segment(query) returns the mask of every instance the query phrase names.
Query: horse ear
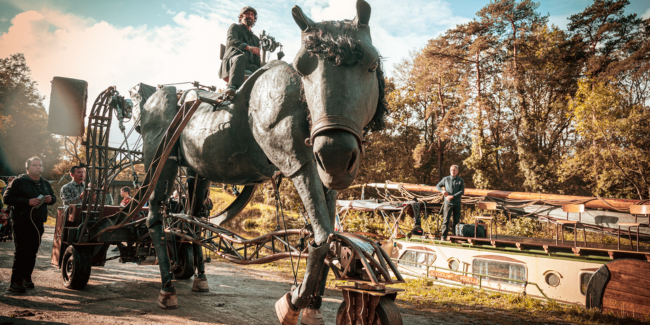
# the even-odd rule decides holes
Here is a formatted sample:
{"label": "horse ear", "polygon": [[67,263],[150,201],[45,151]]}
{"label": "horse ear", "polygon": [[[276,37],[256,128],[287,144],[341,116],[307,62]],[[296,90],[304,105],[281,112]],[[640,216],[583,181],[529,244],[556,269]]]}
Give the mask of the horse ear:
{"label": "horse ear", "polygon": [[355,18],[355,22],[361,27],[367,27],[368,25],[371,13],[371,8],[369,4],[365,1],[363,0],[358,0],[356,5],[357,11],[357,15]]}
{"label": "horse ear", "polygon": [[296,23],[304,33],[306,31],[312,26],[316,24],[310,19],[310,18],[306,16],[300,7],[296,5],[292,9],[292,15]]}

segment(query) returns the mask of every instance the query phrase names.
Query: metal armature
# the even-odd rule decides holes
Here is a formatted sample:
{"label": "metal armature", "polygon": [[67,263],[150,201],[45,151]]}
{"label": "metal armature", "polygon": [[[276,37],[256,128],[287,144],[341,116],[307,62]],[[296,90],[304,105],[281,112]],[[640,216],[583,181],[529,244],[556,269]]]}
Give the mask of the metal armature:
{"label": "metal armature", "polygon": [[[307,257],[307,244],[313,233],[306,228],[300,229],[291,229],[275,231],[253,239],[246,239],[222,227],[214,225],[208,221],[185,214],[170,213],[166,216],[174,219],[165,231],[182,239],[202,246],[229,261],[238,264],[262,264],[292,257]],[[332,269],[337,280],[345,280],[359,283],[356,287],[371,290],[383,290],[386,284],[404,283],[403,278],[386,252],[378,245],[365,237],[350,233],[342,233],[338,232],[329,236],[330,251],[325,261]],[[394,274],[397,279],[391,279],[390,271]]]}

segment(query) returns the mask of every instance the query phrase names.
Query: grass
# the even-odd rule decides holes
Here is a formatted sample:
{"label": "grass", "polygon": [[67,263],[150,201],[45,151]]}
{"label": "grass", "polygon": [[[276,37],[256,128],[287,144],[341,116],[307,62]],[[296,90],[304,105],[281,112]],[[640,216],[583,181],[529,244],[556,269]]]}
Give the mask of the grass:
{"label": "grass", "polygon": [[[274,230],[277,224],[276,217],[276,207],[269,205],[255,202],[251,202],[243,211],[232,220],[228,222],[227,227],[234,232],[243,231],[247,234],[240,234],[245,237],[253,235],[254,236]],[[222,189],[212,187],[210,190],[210,197],[214,204],[212,214],[217,213],[224,210],[235,198],[232,194],[228,193]],[[290,211],[284,211],[285,221],[287,225],[287,229],[302,228],[303,224],[302,217],[297,213]]]}
{"label": "grass", "polygon": [[[433,280],[424,278],[406,279],[405,284],[398,284],[390,287],[405,289],[397,295],[397,304],[401,307],[435,313],[441,320],[448,317],[478,319],[481,323],[520,324],[525,322],[542,323],[591,324],[644,324],[639,320],[627,317],[619,317],[612,313],[603,313],[576,305],[571,305],[559,303],[553,300],[543,300],[520,294],[505,293],[475,288],[470,286],[464,286],[456,287],[436,284]],[[290,260],[286,259],[266,264],[245,266],[251,269],[280,273],[285,278],[293,279],[293,273]],[[336,286],[348,282],[335,280],[333,274],[329,272],[327,289],[338,291]],[[298,284],[302,280],[304,273],[304,259],[297,273]],[[296,265],[296,259],[294,259],[294,269]],[[649,322],[650,318],[644,321]]]}

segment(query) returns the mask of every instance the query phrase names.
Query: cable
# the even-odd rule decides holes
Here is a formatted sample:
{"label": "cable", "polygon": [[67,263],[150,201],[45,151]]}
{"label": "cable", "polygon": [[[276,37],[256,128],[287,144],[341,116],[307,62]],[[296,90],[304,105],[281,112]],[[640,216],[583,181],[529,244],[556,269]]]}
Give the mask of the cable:
{"label": "cable", "polygon": [[37,232],[38,236],[39,244],[39,248],[41,244],[41,235],[39,230],[35,224],[33,220],[33,216],[32,214],[34,210],[37,207],[32,207],[32,209],[30,211],[30,220],[34,226]]}

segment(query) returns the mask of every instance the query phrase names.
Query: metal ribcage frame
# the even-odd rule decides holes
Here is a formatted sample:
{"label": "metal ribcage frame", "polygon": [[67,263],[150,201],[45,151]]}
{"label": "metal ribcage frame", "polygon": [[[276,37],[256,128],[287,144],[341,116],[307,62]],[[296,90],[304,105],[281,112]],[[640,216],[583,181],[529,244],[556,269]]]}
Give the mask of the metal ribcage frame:
{"label": "metal ribcage frame", "polygon": [[96,98],[90,113],[87,127],[85,144],[86,148],[87,181],[82,207],[83,222],[81,231],[78,235],[77,243],[82,243],[87,241],[85,234],[89,221],[95,217],[99,217],[104,208],[105,196],[109,184],[108,180],[109,158],[108,150],[109,146],[108,142],[112,117],[112,110],[109,104],[112,97],[116,91],[114,87],[109,87]]}
{"label": "metal ribcage frame", "polygon": [[116,214],[102,218],[96,226],[97,230],[92,239],[96,239],[104,232],[120,228],[124,226],[135,217],[151,194],[174,145],[185,127],[201,103],[200,99],[192,102],[187,102],[183,104],[173,119],[156,151],[148,170],[140,190],[135,194],[130,202]]}

